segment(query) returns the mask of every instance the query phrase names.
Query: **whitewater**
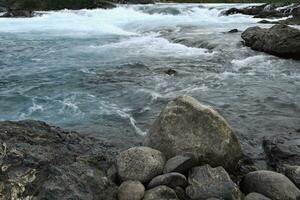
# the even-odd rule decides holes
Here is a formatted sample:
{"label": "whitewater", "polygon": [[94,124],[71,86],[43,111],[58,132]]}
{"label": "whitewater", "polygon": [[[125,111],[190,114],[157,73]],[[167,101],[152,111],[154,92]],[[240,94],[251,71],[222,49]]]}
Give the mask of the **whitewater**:
{"label": "whitewater", "polygon": [[[224,16],[220,13],[231,7],[243,7],[247,4],[157,4],[155,5],[124,5],[108,10],[97,9],[91,10],[70,10],[37,12],[33,18],[22,18],[0,19],[0,120],[11,120],[34,119],[41,120],[54,125],[99,137],[115,144],[125,147],[140,143],[144,135],[167,102],[179,95],[190,95],[202,102],[213,106],[225,117],[241,139],[245,153],[255,157],[262,157],[261,142],[263,137],[283,133],[288,133],[300,129],[300,61],[288,60],[253,51],[241,44],[241,32],[230,34],[226,32],[232,29],[244,30],[248,27],[259,25],[257,19],[242,15]],[[169,69],[177,70],[177,74],[171,76],[164,73]]]}

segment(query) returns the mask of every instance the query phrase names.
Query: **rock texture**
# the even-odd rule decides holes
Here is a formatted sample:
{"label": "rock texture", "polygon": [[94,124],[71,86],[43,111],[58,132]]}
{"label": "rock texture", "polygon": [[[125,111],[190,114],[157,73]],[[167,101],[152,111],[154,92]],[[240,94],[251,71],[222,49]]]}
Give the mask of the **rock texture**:
{"label": "rock texture", "polygon": [[299,189],[300,187],[300,166],[285,166],[284,169],[284,173]]}
{"label": "rock texture", "polygon": [[187,155],[180,155],[170,158],[166,163],[163,172],[165,173],[176,172],[180,173],[185,174],[189,171],[188,170],[196,166],[198,162],[197,161],[196,157],[193,155],[185,154]]}
{"label": "rock texture", "polygon": [[124,181],[120,186],[118,190],[118,200],[140,200],[143,198],[145,190],[145,188],[142,183],[141,183],[138,181]]}
{"label": "rock texture", "polygon": [[203,163],[207,163],[213,166],[222,166],[228,170],[233,170],[235,167],[242,154],[240,145],[237,138],[223,117],[217,112],[210,107],[200,103],[195,99],[189,96],[181,96],[168,103],[166,107],[162,111],[160,115],[152,126],[145,139],[144,144],[155,149],[159,150],[165,154],[168,158],[185,153],[191,153],[196,156],[199,161]]}
{"label": "rock texture", "polygon": [[70,199],[92,199],[97,196],[97,199],[108,200],[116,199],[117,195],[117,187],[106,175],[106,170],[116,153],[113,146],[107,144],[94,138],[84,137],[75,132],[68,132],[58,128],[50,126],[43,122],[27,120],[16,122],[0,122],[0,167],[1,171],[0,176],[0,197],[4,199],[49,199],[53,200]]}
{"label": "rock texture", "polygon": [[189,197],[194,200],[202,199],[217,198],[229,200],[237,200],[241,199],[241,193],[239,189],[236,184],[232,181],[226,171],[221,167],[213,168],[208,165],[203,165],[205,166],[197,167],[193,168],[190,172],[188,179],[190,186],[186,187],[186,192]]}
{"label": "rock texture", "polygon": [[143,183],[145,183],[149,181],[156,176],[160,175],[162,173],[165,162],[165,159],[163,155],[160,151],[147,147],[133,147],[125,151],[121,152],[117,159],[117,164],[118,172],[120,179],[124,181],[127,180],[137,180]]}
{"label": "rock texture", "polygon": [[144,199],[142,200],[178,200],[178,198],[175,192],[175,191],[170,188],[166,186],[160,186],[153,188],[154,189],[147,190],[144,196]]}
{"label": "rock texture", "polygon": [[275,25],[269,29],[266,29],[258,27],[252,27],[247,29],[242,33],[242,37],[245,41],[245,45],[251,47],[251,49],[264,52],[281,57],[286,58],[300,59],[300,30],[290,27],[286,25]]}
{"label": "rock texture", "polygon": [[251,193],[247,195],[244,200],[272,200],[268,198],[261,194],[257,193]]}
{"label": "rock texture", "polygon": [[298,188],[285,176],[275,172],[262,170],[260,171],[251,172],[245,176],[241,184],[241,188],[244,193],[246,194],[250,193],[255,192],[262,194],[267,197],[273,200],[297,200],[300,196],[300,192]]}
{"label": "rock texture", "polygon": [[263,139],[263,147],[265,152],[267,156],[268,165],[276,169],[282,168],[285,165],[289,165],[300,166],[300,137],[298,133],[293,133],[295,134],[285,135],[279,135],[272,137]]}
{"label": "rock texture", "polygon": [[187,180],[185,176],[179,173],[175,172],[171,173],[169,173],[158,176],[152,179],[148,185],[148,187],[146,188],[150,189],[156,187],[160,185],[165,185],[171,188],[173,188],[180,187],[185,188],[188,184]]}

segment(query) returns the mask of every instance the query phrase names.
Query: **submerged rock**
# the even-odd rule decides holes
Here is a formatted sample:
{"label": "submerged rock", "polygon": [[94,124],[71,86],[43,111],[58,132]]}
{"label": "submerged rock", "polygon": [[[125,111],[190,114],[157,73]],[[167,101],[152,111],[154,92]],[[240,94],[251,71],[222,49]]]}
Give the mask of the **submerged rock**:
{"label": "submerged rock", "polygon": [[161,151],[169,158],[186,153],[191,153],[202,163],[207,163],[213,166],[222,166],[228,170],[233,170],[241,156],[241,147],[237,138],[223,117],[217,112],[210,107],[202,104],[192,97],[186,96],[181,96],[168,103],[166,107],[162,111],[160,115],[152,126],[145,139],[144,143],[145,145]]}
{"label": "submerged rock", "polygon": [[184,188],[188,185],[187,180],[185,176],[181,174],[176,172],[171,172],[173,173],[169,173],[158,176],[152,179],[148,185],[148,187],[146,188],[150,189],[156,187],[160,185],[165,185],[171,188],[179,187],[183,187]]}
{"label": "submerged rock", "polygon": [[240,31],[237,29],[233,29],[227,32],[230,33],[236,33]]}
{"label": "submerged rock", "polygon": [[145,187],[138,181],[124,181],[120,186],[118,190],[118,200],[140,200],[143,198],[145,190]]}
{"label": "submerged rock", "polygon": [[246,46],[252,47],[251,49],[264,52],[281,57],[286,58],[300,59],[300,30],[290,27],[286,25],[275,25],[269,29],[266,29],[258,27],[252,27],[245,30],[242,34],[242,38],[244,39]]}
{"label": "submerged rock", "polygon": [[124,181],[129,180],[137,180],[143,183],[145,183],[149,181],[156,176],[160,175],[162,173],[165,162],[165,159],[163,155],[160,151],[147,147],[133,147],[125,151],[121,152],[117,159],[117,164],[118,172],[120,179]]}
{"label": "submerged rock", "polygon": [[146,191],[144,196],[143,200],[178,200],[178,198],[174,190],[166,186],[159,186],[152,189]]}
{"label": "submerged rock", "polygon": [[172,76],[172,75],[176,75],[178,72],[176,70],[172,69],[169,69],[165,71],[166,74]]}
{"label": "submerged rock", "polygon": [[188,179],[190,186],[186,187],[186,192],[189,197],[194,200],[202,199],[217,198],[229,200],[241,200],[241,193],[237,186],[230,178],[226,171],[221,167],[213,168],[208,165],[203,165],[205,166],[197,167],[193,168],[190,172]]}
{"label": "submerged rock", "polygon": [[14,199],[15,196],[19,199],[75,199],[93,199],[93,197],[104,200],[117,199],[117,187],[106,175],[106,170],[114,158],[117,152],[114,151],[114,147],[94,138],[83,136],[75,132],[71,132],[65,131],[59,128],[50,126],[43,122],[28,120],[13,122],[8,121],[0,122],[0,158],[1,180],[1,187],[0,196],[6,199]]}
{"label": "submerged rock", "polygon": [[262,170],[260,171],[251,172],[245,176],[241,184],[241,187],[242,191],[246,194],[250,193],[255,192],[262,194],[267,197],[273,200],[297,200],[300,196],[300,192],[298,188],[285,176],[275,172]]}

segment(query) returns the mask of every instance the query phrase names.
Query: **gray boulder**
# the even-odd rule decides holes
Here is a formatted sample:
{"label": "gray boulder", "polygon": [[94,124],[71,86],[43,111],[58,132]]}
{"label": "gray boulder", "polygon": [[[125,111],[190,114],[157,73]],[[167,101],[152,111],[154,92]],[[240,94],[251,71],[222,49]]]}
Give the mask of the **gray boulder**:
{"label": "gray boulder", "polygon": [[186,190],[181,187],[175,187],[174,190],[179,200],[191,200],[188,196],[185,191]]}
{"label": "gray boulder", "polygon": [[176,172],[180,173],[185,174],[189,171],[188,170],[196,166],[198,162],[197,161],[196,157],[194,155],[190,155],[186,154],[188,155],[180,155],[170,158],[166,163],[163,172],[165,173]]}
{"label": "gray boulder", "polygon": [[53,200],[70,199],[92,199],[95,197],[100,200],[117,200],[117,187],[106,175],[107,168],[114,159],[117,152],[115,148],[104,141],[74,132],[67,131],[56,127],[50,126],[41,121],[25,120],[26,121],[12,122],[8,121],[0,122],[0,167],[1,171],[0,192],[0,199],[49,199]]}
{"label": "gray boulder", "polygon": [[272,200],[268,198],[261,194],[253,192],[253,193],[248,194],[245,198],[244,200]]}
{"label": "gray boulder", "polygon": [[174,190],[166,186],[159,186],[152,189],[146,191],[144,196],[143,200],[178,200],[178,198]]}
{"label": "gray boulder", "polygon": [[180,187],[181,187],[185,188],[188,184],[187,180],[185,176],[179,173],[175,172],[171,173],[169,173],[158,176],[152,179],[148,185],[148,187],[146,188],[150,189],[156,187],[160,185],[165,185],[171,188]]}
{"label": "gray boulder", "polygon": [[255,192],[259,193],[273,200],[297,200],[300,196],[300,192],[298,188],[285,176],[276,172],[261,170],[262,171],[257,171],[248,173],[243,179],[241,184],[241,188],[244,193],[246,194],[250,193]]}
{"label": "gray boulder", "polygon": [[230,171],[234,169],[242,154],[241,147],[237,138],[223,117],[217,112],[210,107],[202,104],[195,99],[189,96],[180,96],[167,104],[149,131],[144,141],[145,146],[148,146],[161,151],[169,158],[186,153],[193,153],[201,163],[207,163],[213,166],[222,166]]}
{"label": "gray boulder", "polygon": [[189,174],[188,181],[190,185],[186,189],[186,193],[191,199],[196,200],[201,199],[217,198],[229,200],[241,200],[241,193],[239,189],[236,184],[232,181],[226,171],[221,167],[213,168],[208,165],[205,165],[200,167],[196,167],[191,170]]}
{"label": "gray boulder", "polygon": [[120,153],[117,159],[117,164],[118,174],[121,180],[125,181],[128,180],[137,180],[143,183],[145,183],[149,181],[156,176],[160,175],[162,173],[165,162],[165,159],[163,155],[160,151],[147,147],[134,147]]}
{"label": "gray boulder", "polygon": [[242,33],[242,37],[245,41],[245,45],[250,47],[251,49],[264,52],[281,57],[286,58],[300,59],[300,30],[290,27],[286,25],[279,24],[275,25],[269,29],[266,29],[258,27],[252,27],[247,29]]}
{"label": "gray boulder", "polygon": [[140,200],[142,199],[144,195],[145,189],[144,185],[142,184],[138,181],[124,181],[120,186],[118,190],[118,199],[121,200]]}
{"label": "gray boulder", "polygon": [[300,188],[300,166],[285,166],[284,168],[284,172],[287,177],[299,188]]}

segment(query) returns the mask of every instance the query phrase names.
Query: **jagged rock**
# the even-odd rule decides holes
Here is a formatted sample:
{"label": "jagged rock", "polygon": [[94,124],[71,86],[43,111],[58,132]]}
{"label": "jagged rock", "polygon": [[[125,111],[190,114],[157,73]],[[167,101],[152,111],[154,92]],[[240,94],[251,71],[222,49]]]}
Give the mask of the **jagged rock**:
{"label": "jagged rock", "polygon": [[145,190],[145,186],[144,188],[143,184],[138,181],[124,181],[120,186],[118,190],[118,200],[141,200],[144,196]]}
{"label": "jagged rock", "polygon": [[284,165],[284,173],[299,189],[300,187],[300,166],[290,166],[286,165],[285,167]]}
{"label": "jagged rock", "polygon": [[176,75],[177,73],[177,71],[173,69],[169,69],[165,71],[166,74],[172,76],[172,75]]}
{"label": "jagged rock", "polygon": [[300,192],[298,188],[285,176],[275,172],[262,170],[260,171],[251,172],[246,175],[242,181],[241,186],[242,191],[246,194],[248,194],[254,192],[259,193],[273,200],[297,200],[300,196]]}
{"label": "jagged rock", "polygon": [[143,183],[145,183],[149,181],[156,176],[160,175],[162,173],[165,162],[165,159],[163,155],[160,151],[147,147],[134,147],[122,152],[121,152],[117,159],[117,164],[118,172],[120,179],[124,181],[127,180],[137,180]]}
{"label": "jagged rock", "polygon": [[194,200],[203,199],[216,198],[232,200],[241,200],[241,193],[239,189],[236,184],[232,181],[226,171],[221,167],[213,168],[208,165],[205,165],[200,167],[195,167],[191,170],[189,174],[188,181],[190,185],[186,188],[186,192],[189,197]]}
{"label": "jagged rock", "polygon": [[178,200],[178,198],[174,190],[166,186],[159,186],[152,189],[146,191],[144,196],[143,200]]}
{"label": "jagged rock", "polygon": [[98,139],[81,135],[75,132],[71,132],[65,131],[59,128],[50,126],[43,122],[28,120],[16,122],[0,122],[0,153],[1,185],[0,196],[4,199],[41,199],[50,199],[54,200],[65,199],[93,199],[96,195],[99,200],[112,200],[117,198],[117,186],[106,177],[105,171],[116,156],[117,152],[115,148]]}
{"label": "jagged rock", "polygon": [[180,173],[185,174],[187,173],[189,169],[196,166],[198,162],[197,161],[196,157],[193,155],[185,154],[187,155],[180,155],[170,158],[166,163],[163,172],[165,173],[176,172]]}
{"label": "jagged rock", "polygon": [[201,163],[207,163],[213,166],[222,166],[228,170],[234,170],[236,165],[242,154],[241,147],[237,138],[223,117],[217,112],[210,107],[202,104],[192,97],[186,96],[181,96],[168,103],[166,107],[162,111],[160,115],[152,126],[145,138],[144,143],[145,145],[161,151],[168,158],[186,153],[193,153]]}
{"label": "jagged rock", "polygon": [[285,165],[289,165],[300,166],[300,138],[299,134],[295,133],[295,134],[284,135],[280,135],[268,138],[263,139],[263,147],[265,152],[267,156],[268,165],[276,169],[281,168]]}
{"label": "jagged rock", "polygon": [[158,176],[152,179],[148,185],[148,187],[146,188],[150,189],[156,187],[160,185],[165,185],[171,188],[174,188],[178,186],[181,187],[185,188],[188,184],[187,180],[185,176],[181,174],[176,172],[171,172],[173,173],[169,173]]}
{"label": "jagged rock", "polygon": [[268,198],[261,194],[253,192],[253,193],[248,194],[245,198],[244,200],[272,200]]}
{"label": "jagged rock", "polygon": [[281,57],[288,58],[300,59],[300,30],[290,27],[286,25],[275,25],[269,29],[266,29],[258,27],[252,27],[247,29],[242,33],[242,37],[245,41],[246,46],[250,47],[254,50],[261,51]]}

